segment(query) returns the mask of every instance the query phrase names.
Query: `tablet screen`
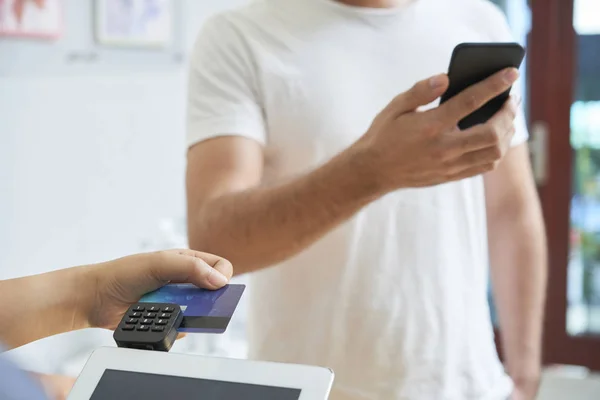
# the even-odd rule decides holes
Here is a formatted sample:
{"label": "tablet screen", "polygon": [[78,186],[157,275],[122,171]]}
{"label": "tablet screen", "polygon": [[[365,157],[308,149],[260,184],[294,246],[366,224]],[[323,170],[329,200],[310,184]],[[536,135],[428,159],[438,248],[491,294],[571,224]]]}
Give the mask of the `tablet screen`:
{"label": "tablet screen", "polygon": [[301,389],[265,386],[242,383],[238,383],[174,376],[170,376],[135,372],[112,370],[107,369],[102,376],[95,390],[92,395],[91,400],[127,400],[134,399],[155,400],[178,399],[225,400],[299,400]]}

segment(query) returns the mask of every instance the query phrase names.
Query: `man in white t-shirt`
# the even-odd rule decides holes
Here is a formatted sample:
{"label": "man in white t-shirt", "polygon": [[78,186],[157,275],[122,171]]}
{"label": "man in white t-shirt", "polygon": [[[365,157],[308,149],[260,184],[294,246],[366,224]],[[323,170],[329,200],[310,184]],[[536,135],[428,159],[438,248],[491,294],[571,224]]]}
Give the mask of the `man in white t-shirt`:
{"label": "man in white t-shirt", "polygon": [[[522,114],[512,100],[488,123],[460,132],[456,122],[516,82],[516,70],[505,70],[438,107],[437,100],[447,87],[446,71],[453,48],[460,42],[511,41],[510,32],[501,12],[485,0],[259,0],[209,19],[203,29],[193,51],[189,91],[187,179],[190,245],[229,257],[238,273],[251,272],[249,340],[251,358],[329,366],[337,372],[332,400],[394,399],[468,400],[533,399],[540,371],[540,343],[545,282],[545,243],[543,224],[525,144],[528,135]],[[507,374],[496,354],[487,298],[488,252],[504,342]]]}

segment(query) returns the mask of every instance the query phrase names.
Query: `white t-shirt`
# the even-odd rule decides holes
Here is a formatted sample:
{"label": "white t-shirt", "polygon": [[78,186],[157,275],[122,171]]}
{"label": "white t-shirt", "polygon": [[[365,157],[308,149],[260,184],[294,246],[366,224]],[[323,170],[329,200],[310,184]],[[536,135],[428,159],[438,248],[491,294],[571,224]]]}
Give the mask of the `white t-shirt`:
{"label": "white t-shirt", "polygon": [[[336,371],[336,381],[331,399],[506,400],[512,385],[496,355],[487,299],[488,259],[484,189],[482,176],[429,188],[400,190],[376,201],[302,253],[277,266],[252,274],[249,323],[250,356],[259,359],[329,366]],[[453,48],[460,42],[513,41],[503,13],[485,0],[416,0],[405,6],[392,9],[353,8],[330,0],[259,0],[239,9],[216,16],[205,25],[193,52],[189,93],[189,145],[220,135],[241,135],[263,143],[268,157],[265,180],[284,179],[319,166],[357,140],[369,127],[374,117],[392,99],[417,81],[447,70]],[[521,114],[514,146],[527,140],[527,131]]]}

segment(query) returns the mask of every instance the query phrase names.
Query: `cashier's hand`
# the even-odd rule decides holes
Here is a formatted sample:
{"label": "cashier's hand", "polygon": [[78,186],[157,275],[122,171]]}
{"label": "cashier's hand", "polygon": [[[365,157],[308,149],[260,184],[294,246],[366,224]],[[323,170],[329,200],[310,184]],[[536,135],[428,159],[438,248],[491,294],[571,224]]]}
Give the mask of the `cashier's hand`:
{"label": "cashier's hand", "polygon": [[233,271],[231,263],[223,258],[211,254],[187,250],[173,250],[142,254],[127,257],[93,266],[87,271],[92,277],[85,281],[92,282],[93,297],[87,313],[89,326],[110,329],[115,329],[129,307],[139,301],[142,296],[163,286],[170,283],[190,283],[202,288],[217,290],[227,284],[232,276]]}

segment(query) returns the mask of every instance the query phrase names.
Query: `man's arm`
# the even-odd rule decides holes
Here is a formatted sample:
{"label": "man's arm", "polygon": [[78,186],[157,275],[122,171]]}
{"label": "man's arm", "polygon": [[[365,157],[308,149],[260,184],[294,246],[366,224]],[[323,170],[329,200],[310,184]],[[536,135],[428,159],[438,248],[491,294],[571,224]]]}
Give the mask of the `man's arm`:
{"label": "man's arm", "polygon": [[507,370],[515,382],[516,392],[515,398],[533,399],[536,391],[540,373],[543,318],[547,272],[546,240],[541,209],[530,165],[527,145],[523,144],[510,150],[498,169],[486,175],[485,180],[492,282],[499,317]]}
{"label": "man's arm", "polygon": [[269,185],[260,185],[262,175],[263,155],[262,146],[249,139],[231,136],[212,139],[191,148],[188,155],[187,180],[188,214],[188,229],[191,248],[203,248],[226,255],[236,267],[236,274],[246,273],[280,262],[310,245],[336,226],[349,218],[364,206],[381,195],[381,191],[366,174],[367,166],[348,152],[340,154],[321,168],[286,182]]}
{"label": "man's arm", "polygon": [[496,74],[487,80],[468,89],[436,109],[420,112],[416,111],[419,106],[428,104],[440,96],[448,87],[448,78],[443,75],[419,82],[410,90],[398,96],[379,114],[366,134],[352,146],[316,170],[287,181],[261,186],[263,158],[262,146],[252,140],[239,137],[218,137],[202,141],[189,149],[187,176],[188,224],[190,247],[224,255],[236,265],[236,273],[249,272],[275,264],[297,253],[349,218],[364,206],[388,192],[402,188],[430,186],[480,174],[495,168],[512,137],[516,107],[513,101],[508,102],[503,109],[487,123],[464,132],[456,131],[457,122],[509,87],[517,78],[517,71],[509,69]]}

